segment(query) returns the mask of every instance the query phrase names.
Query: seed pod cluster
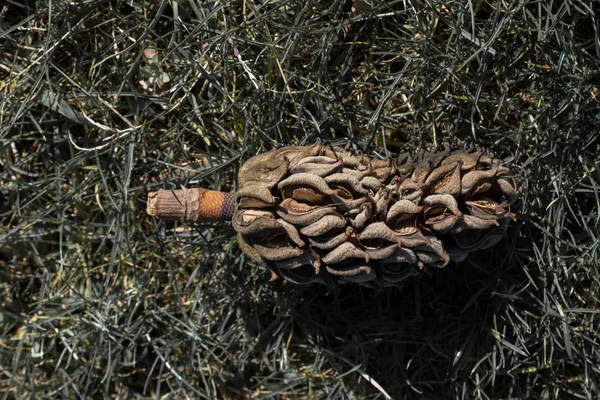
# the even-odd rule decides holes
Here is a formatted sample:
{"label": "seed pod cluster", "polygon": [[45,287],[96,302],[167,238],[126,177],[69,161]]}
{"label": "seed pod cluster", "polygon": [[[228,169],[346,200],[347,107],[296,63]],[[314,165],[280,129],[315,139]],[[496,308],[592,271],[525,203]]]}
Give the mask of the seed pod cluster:
{"label": "seed pod cluster", "polygon": [[320,282],[331,287],[338,283],[354,282],[371,287],[394,286],[425,268],[443,268],[451,261],[463,261],[470,252],[491,247],[502,238],[513,215],[508,207],[518,199],[514,183],[508,176],[511,172],[488,152],[475,148],[454,150],[448,145],[436,151],[405,154],[395,159],[382,160],[354,154],[342,148],[325,146],[317,143],[311,146],[290,146],[260,154],[248,160],[238,172],[239,187],[232,223],[237,232],[239,245],[248,257],[271,268],[274,273],[296,283]]}

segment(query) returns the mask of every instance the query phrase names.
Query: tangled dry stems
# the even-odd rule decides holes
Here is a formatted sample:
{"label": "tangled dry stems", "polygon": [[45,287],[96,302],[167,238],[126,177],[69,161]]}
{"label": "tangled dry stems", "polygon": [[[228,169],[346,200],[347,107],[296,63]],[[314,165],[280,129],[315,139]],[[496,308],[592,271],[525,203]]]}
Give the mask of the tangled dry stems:
{"label": "tangled dry stems", "polygon": [[[600,142],[598,1],[381,1],[354,11],[349,1],[128,1],[47,2],[27,0],[0,3],[0,391],[8,397],[161,397],[186,395],[207,398],[382,398],[380,387],[395,398],[422,399],[597,398],[600,392],[599,313],[599,148]],[[146,193],[159,188],[205,187],[234,192],[237,170],[250,156],[278,146],[313,143],[318,137],[328,144],[356,143],[359,149],[378,158],[439,143],[445,135],[474,141],[508,162],[526,191],[513,211],[519,219],[495,248],[415,281],[400,292],[393,288],[379,293],[349,284],[339,297],[327,296],[325,288],[267,283],[262,269],[244,261],[235,243],[235,232],[226,226],[187,227],[146,217]]]}

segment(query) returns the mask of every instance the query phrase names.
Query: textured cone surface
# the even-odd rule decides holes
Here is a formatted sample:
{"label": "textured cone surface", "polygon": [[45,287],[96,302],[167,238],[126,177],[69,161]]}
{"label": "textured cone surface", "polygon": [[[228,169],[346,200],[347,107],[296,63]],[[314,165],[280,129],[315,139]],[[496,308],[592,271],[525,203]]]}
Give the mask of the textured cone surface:
{"label": "textured cone surface", "polygon": [[491,247],[503,238],[511,218],[510,206],[517,198],[514,181],[507,177],[511,172],[489,153],[475,148],[452,150],[448,144],[441,150],[401,156],[396,159],[384,160],[355,155],[341,148],[323,146],[319,143],[311,146],[290,146],[257,155],[246,162],[239,171],[240,188],[236,196],[236,207],[232,221],[242,250],[253,260],[267,265],[277,274],[295,283],[319,282],[331,286],[337,283],[355,282],[370,287],[394,286],[424,268],[443,268],[452,260],[463,261],[470,252]]}

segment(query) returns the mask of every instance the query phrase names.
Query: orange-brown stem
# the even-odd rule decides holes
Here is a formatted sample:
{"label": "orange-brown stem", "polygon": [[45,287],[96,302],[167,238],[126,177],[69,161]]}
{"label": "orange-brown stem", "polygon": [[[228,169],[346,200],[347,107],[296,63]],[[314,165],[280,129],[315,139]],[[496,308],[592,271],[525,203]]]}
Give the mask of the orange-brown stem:
{"label": "orange-brown stem", "polygon": [[148,193],[147,213],[158,218],[190,222],[214,222],[231,220],[235,206],[235,195],[231,193],[227,193],[200,188],[193,189],[167,190],[160,190],[156,192],[152,192]]}

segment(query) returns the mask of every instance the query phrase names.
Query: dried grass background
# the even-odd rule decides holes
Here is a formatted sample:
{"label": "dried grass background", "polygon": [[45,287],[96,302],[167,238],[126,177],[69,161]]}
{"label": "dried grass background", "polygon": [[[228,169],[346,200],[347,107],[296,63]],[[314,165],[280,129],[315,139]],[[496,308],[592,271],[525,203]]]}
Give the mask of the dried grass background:
{"label": "dried grass background", "polygon": [[[599,2],[590,1],[352,0],[262,1],[9,1],[0,4],[0,393],[3,398],[160,398],[507,399],[591,399],[600,396],[599,202],[600,70]],[[515,211],[519,219],[496,249],[406,283],[403,290],[372,291],[348,285],[339,297],[327,295],[323,287],[268,283],[269,275],[242,257],[230,225],[196,226],[160,222],[145,215],[148,190],[200,186],[233,191],[238,167],[250,156],[276,146],[315,141],[342,145],[349,139],[365,152],[381,155],[432,146],[449,137],[471,140],[511,162],[524,191]]]}

